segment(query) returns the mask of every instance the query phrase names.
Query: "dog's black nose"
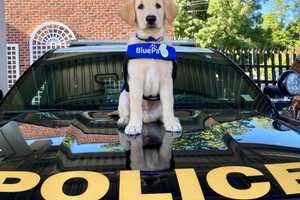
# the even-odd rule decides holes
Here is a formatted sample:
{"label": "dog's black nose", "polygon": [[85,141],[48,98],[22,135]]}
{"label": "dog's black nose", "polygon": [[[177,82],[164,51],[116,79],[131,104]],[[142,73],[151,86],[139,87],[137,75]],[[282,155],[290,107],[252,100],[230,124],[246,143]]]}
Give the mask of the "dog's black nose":
{"label": "dog's black nose", "polygon": [[152,15],[150,15],[146,17],[146,20],[149,25],[154,25],[156,21],[156,16]]}

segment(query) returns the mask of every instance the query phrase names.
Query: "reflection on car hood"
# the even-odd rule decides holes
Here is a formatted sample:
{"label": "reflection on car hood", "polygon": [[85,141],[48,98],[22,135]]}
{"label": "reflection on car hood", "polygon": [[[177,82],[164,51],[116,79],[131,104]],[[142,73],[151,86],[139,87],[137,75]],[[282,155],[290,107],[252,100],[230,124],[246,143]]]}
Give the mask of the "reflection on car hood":
{"label": "reflection on car hood", "polygon": [[255,118],[246,119],[222,125],[224,126],[228,125],[228,132],[238,143],[243,144],[271,145],[280,147],[299,148],[300,150],[300,133],[285,127],[285,130],[278,130],[277,126],[285,126],[269,118],[261,117],[253,117]]}
{"label": "reflection on car hood", "polygon": [[[121,154],[127,151],[131,151],[130,146],[132,142],[132,138],[128,137],[120,130],[116,126],[115,120],[106,113],[80,112],[80,114],[76,113],[30,113],[18,119],[17,125],[18,130],[10,131],[20,135],[27,145],[33,145],[42,141],[46,141],[50,142],[52,147],[60,147],[72,154],[92,154],[100,153]],[[230,145],[227,141],[232,141],[241,146],[261,145],[284,148],[293,148],[300,149],[300,137],[299,133],[293,130],[286,128],[286,130],[280,130],[274,126],[274,120],[266,117],[258,116],[220,124],[211,129],[207,130],[199,129],[199,126],[184,122],[182,122],[184,133],[177,135],[172,134],[168,137],[173,137],[171,141],[168,141],[170,150],[176,154],[186,154],[207,151],[223,153],[230,151]],[[150,147],[160,147],[169,133],[164,132],[161,124],[156,123],[152,124],[144,125],[141,148]],[[12,127],[7,129],[13,129]]]}

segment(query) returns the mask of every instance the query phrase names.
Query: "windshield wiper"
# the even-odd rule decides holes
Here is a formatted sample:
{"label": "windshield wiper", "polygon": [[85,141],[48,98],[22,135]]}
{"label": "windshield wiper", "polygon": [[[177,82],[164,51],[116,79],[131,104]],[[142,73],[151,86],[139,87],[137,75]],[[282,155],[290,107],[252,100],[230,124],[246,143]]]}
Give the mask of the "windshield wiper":
{"label": "windshield wiper", "polygon": [[0,126],[1,126],[5,124],[9,121],[18,121],[18,119],[22,119],[23,116],[29,113],[40,113],[57,112],[65,112],[68,110],[62,109],[36,109],[34,110],[27,110],[9,111],[1,112],[0,115]]}
{"label": "windshield wiper", "polygon": [[6,111],[1,113],[2,115],[7,116],[11,115],[13,116],[22,114],[31,113],[47,112],[61,112],[70,111],[66,109],[50,108],[52,109],[46,108],[48,109],[44,108],[39,108],[41,109],[24,110],[12,111]]}

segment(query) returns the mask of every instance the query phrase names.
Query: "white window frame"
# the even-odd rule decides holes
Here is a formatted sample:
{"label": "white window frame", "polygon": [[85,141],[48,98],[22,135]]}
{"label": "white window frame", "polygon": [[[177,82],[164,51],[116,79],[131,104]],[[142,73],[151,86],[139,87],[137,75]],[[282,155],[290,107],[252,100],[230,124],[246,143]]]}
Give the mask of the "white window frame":
{"label": "white window frame", "polygon": [[[72,40],[76,40],[75,34],[74,34],[70,28],[62,23],[58,22],[47,22],[42,24],[35,29],[32,34],[29,42],[30,54],[30,65],[34,63],[41,55],[38,55],[34,54],[34,49],[40,53],[45,53],[50,50],[54,48],[60,48],[67,47],[70,43]],[[38,44],[37,46],[35,43],[36,41],[40,42],[41,47],[42,45],[42,49],[37,49]],[[60,45],[55,45],[55,41],[60,42]]]}
{"label": "white window frame", "polygon": [[[19,45],[17,44],[7,44],[7,52],[6,50],[7,55],[7,80],[8,88],[10,89],[13,85],[18,79],[20,76],[20,69],[19,52]],[[10,74],[9,71],[14,69],[8,69],[10,67],[15,68],[16,72],[15,74],[14,73]],[[9,58],[12,57],[12,53],[10,56],[9,54],[14,51],[15,59]],[[9,75],[16,75],[15,79],[14,77],[10,78],[8,77]],[[11,80],[13,81],[13,84],[12,84],[8,82]],[[15,63],[10,63],[8,62],[12,62],[15,61]]]}

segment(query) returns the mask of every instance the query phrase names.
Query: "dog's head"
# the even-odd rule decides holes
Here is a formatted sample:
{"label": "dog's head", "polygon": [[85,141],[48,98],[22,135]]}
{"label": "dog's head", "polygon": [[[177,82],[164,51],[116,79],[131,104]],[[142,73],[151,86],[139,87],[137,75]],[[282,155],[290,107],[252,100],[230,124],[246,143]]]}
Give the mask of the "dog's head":
{"label": "dog's head", "polygon": [[173,0],[128,0],[128,2],[121,10],[120,14],[121,18],[131,25],[143,30],[160,29],[165,25],[166,21],[172,23],[178,13],[177,7]]}

